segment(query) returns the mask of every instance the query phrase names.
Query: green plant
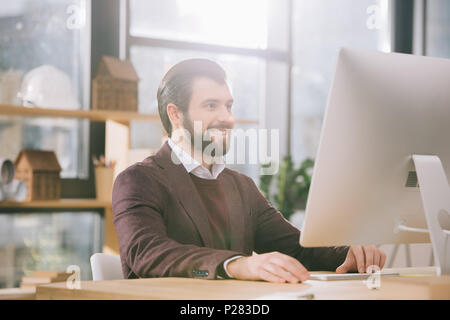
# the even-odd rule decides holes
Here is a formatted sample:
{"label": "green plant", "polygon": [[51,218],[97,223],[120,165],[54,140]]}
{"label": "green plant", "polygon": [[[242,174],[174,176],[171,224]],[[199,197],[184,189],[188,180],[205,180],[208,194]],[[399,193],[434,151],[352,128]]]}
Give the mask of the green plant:
{"label": "green plant", "polygon": [[[308,158],[303,161],[298,168],[295,167],[291,157],[287,155],[282,161],[280,165],[279,171],[276,177],[276,191],[272,193],[272,183],[274,183],[274,175],[264,175],[260,176],[260,188],[267,199],[276,206],[287,220],[296,210],[305,209],[311,182],[314,160]],[[266,168],[271,166],[271,162],[262,166]]]}

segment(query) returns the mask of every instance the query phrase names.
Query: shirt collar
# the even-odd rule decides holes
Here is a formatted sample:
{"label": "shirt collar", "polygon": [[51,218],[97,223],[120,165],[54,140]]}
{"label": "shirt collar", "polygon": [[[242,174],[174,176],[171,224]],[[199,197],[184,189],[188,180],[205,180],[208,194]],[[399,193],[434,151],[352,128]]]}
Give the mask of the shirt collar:
{"label": "shirt collar", "polygon": [[186,169],[188,173],[192,173],[198,177],[206,179],[216,179],[219,175],[225,168],[224,157],[220,157],[220,161],[212,164],[211,171],[203,166],[195,159],[183,149],[178,145],[170,138],[168,138],[168,143],[170,147],[175,154]]}

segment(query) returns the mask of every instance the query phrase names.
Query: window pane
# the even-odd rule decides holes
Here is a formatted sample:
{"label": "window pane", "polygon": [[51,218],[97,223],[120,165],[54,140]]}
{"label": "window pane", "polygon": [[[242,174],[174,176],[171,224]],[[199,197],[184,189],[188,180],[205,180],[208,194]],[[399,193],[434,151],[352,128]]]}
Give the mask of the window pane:
{"label": "window pane", "polygon": [[[250,57],[227,54],[204,53],[200,52],[180,50],[174,50],[150,47],[132,46],[130,49],[130,54],[131,60],[136,69],[140,79],[139,86],[139,111],[145,113],[158,113],[156,94],[161,79],[171,66],[183,60],[191,58],[207,58],[217,62],[225,69],[231,88],[235,102],[233,106],[233,113],[237,119],[245,119],[258,120],[260,107],[263,102],[263,84],[265,63],[262,59],[255,57]],[[140,127],[142,131],[138,130],[132,130],[132,148],[139,148],[148,147],[155,148],[155,144],[160,143],[162,134],[162,129],[161,125],[149,124],[137,124],[133,124],[134,128]],[[135,145],[136,141],[139,141],[139,146]],[[148,139],[146,144],[145,139]]]}
{"label": "window pane", "polygon": [[[58,69],[66,75],[76,103],[70,104],[76,108],[88,108],[86,96],[89,84],[84,80],[87,74],[83,71],[89,61],[89,52],[85,52],[86,16],[86,0],[47,0],[41,1],[21,0],[19,1],[3,1],[0,10],[0,104],[21,105],[22,101],[17,96],[24,76],[31,70],[44,65],[50,65]],[[86,121],[69,120],[8,118],[0,115],[0,139],[1,143],[0,157],[15,158],[19,149],[27,147],[51,149],[55,150],[63,168],[62,177],[87,177],[88,167],[87,144],[88,126]],[[37,94],[44,96],[41,107],[48,106],[45,101],[70,101],[59,80],[53,83],[40,80],[38,75],[35,80],[43,87]]]}
{"label": "window pane", "polygon": [[294,65],[293,70],[292,105],[292,112],[291,147],[293,159],[301,162],[304,158],[316,156],[323,116],[339,49],[343,47],[352,47],[364,49],[390,51],[389,45],[387,13],[387,1],[362,0],[357,2],[348,0],[335,1],[321,0],[312,1],[305,0],[294,1],[293,53]]}
{"label": "window pane", "polygon": [[93,212],[60,212],[58,213],[28,213],[0,214],[0,288],[9,287],[19,287],[22,276],[29,276],[34,270],[51,271],[65,271],[69,265],[78,265],[81,269],[81,276],[82,280],[92,279],[89,261],[92,254],[101,250],[102,243],[101,232],[101,214]]}
{"label": "window pane", "polygon": [[83,164],[87,165],[85,159],[79,157],[88,155],[88,144],[81,139],[87,138],[88,128],[87,120],[82,121],[73,119],[25,118],[15,118],[0,117],[0,157],[8,158],[14,161],[22,148],[45,150],[54,150],[60,164],[63,169],[61,172],[61,178],[70,178],[77,177],[79,173],[84,171]]}
{"label": "window pane", "polygon": [[266,48],[267,36],[267,0],[230,0],[226,1],[220,0],[172,0],[160,1],[130,0],[130,35],[138,36],[214,44],[250,48]]}
{"label": "window pane", "polygon": [[[259,147],[258,142],[260,138],[258,135],[259,124],[236,124],[234,129],[235,135],[234,134],[230,143],[230,148],[226,156],[228,156],[226,164],[226,167],[246,175],[253,179],[256,185],[259,185],[261,159],[259,157]],[[244,140],[237,141],[240,139],[236,133],[237,130],[242,130],[241,132],[246,135]],[[239,143],[244,143],[244,148],[243,146]],[[255,153],[251,155],[252,151]],[[257,134],[253,135],[253,133]]]}
{"label": "window pane", "polygon": [[426,23],[427,21],[426,30],[426,49],[427,55],[432,56],[446,58],[450,58],[450,2],[447,0],[434,0],[432,1],[427,1],[427,12]]}

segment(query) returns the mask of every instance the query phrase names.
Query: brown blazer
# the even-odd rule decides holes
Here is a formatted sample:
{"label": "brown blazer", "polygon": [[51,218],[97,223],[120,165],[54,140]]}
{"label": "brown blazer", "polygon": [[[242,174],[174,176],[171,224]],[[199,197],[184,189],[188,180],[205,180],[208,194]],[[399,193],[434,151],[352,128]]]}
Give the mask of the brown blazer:
{"label": "brown blazer", "polygon": [[261,253],[276,251],[295,257],[309,270],[333,270],[343,262],[349,247],[304,248],[299,245],[300,231],[291,224],[264,198],[251,178],[230,169],[225,168],[219,176],[227,197],[230,211],[231,246],[229,250],[211,249],[213,240],[206,212],[201,204],[201,200],[189,175],[182,164],[175,165],[171,159],[171,150],[167,141],[155,155],[131,166],[118,175],[113,188],[112,203],[114,222],[118,237],[124,278],[167,277],[198,277],[208,279],[216,279],[223,262],[229,258],[238,255],[250,256],[252,252]]}

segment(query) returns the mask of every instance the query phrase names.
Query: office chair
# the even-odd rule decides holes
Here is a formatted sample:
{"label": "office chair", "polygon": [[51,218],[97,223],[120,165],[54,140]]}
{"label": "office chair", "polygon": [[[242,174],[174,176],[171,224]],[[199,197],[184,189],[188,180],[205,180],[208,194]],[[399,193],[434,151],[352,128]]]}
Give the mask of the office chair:
{"label": "office chair", "polygon": [[107,280],[116,280],[123,279],[122,267],[121,266],[120,255],[113,255],[101,253],[96,253],[91,256],[90,260],[93,278],[94,281]]}

